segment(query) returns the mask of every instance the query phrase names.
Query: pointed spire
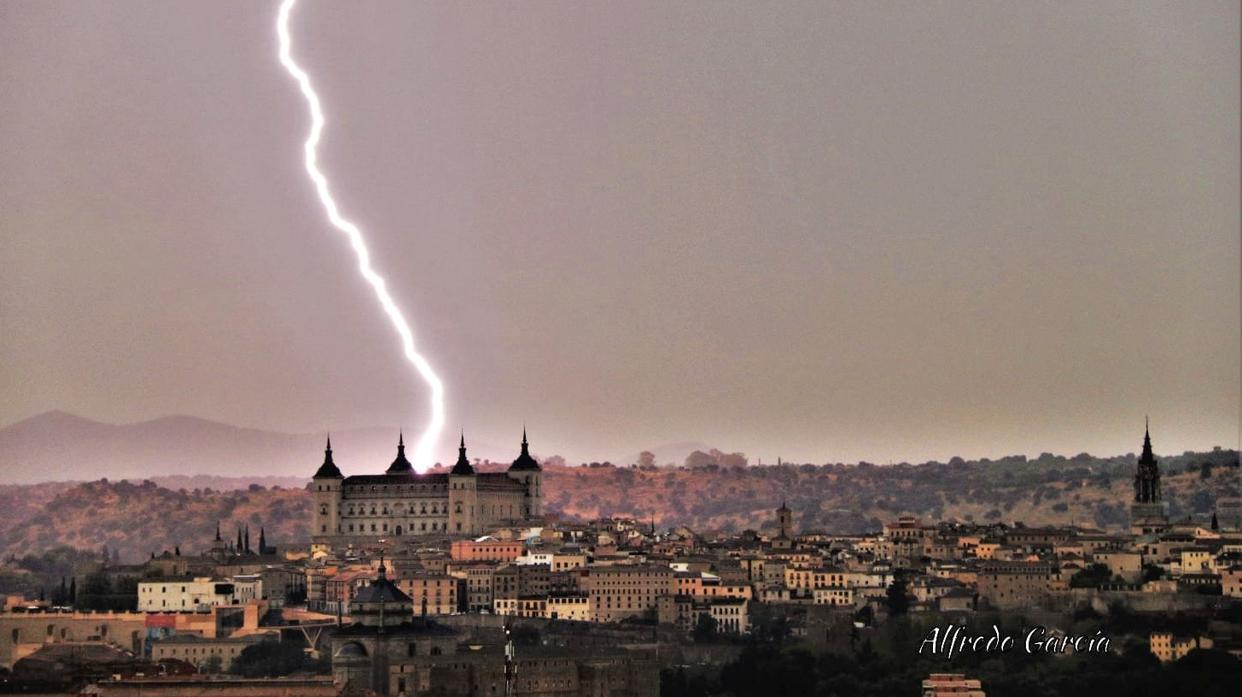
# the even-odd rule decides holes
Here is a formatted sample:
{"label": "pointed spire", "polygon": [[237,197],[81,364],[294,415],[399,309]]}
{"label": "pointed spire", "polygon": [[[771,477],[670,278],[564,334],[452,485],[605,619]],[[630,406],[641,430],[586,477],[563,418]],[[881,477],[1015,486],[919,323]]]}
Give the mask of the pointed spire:
{"label": "pointed spire", "polygon": [[222,540],[219,520],[216,521],[215,540],[217,542],[221,542]]}
{"label": "pointed spire", "polygon": [[522,438],[519,457],[509,467],[509,471],[538,470],[541,468],[538,463],[529,453],[527,434],[525,426],[523,426]]}
{"label": "pointed spire", "polygon": [[1154,462],[1154,457],[1151,443],[1149,418],[1146,420],[1144,441],[1140,462]]}
{"label": "pointed spire", "polygon": [[267,545],[266,546],[265,530],[262,525],[260,529],[259,544],[259,553],[262,554],[266,553]]}
{"label": "pointed spire", "polygon": [[403,436],[403,432],[399,430],[399,438],[397,450],[397,456],[386,471],[387,474],[401,474],[413,472],[413,467],[406,457]]}
{"label": "pointed spire", "polygon": [[459,450],[459,456],[450,473],[454,475],[474,475],[474,470],[467,456],[467,451],[464,439],[464,429],[461,435]]}
{"label": "pointed spire", "polygon": [[384,556],[381,552],[380,557],[378,571],[378,580],[386,580],[386,569],[384,561]]}
{"label": "pointed spire", "polygon": [[331,441],[329,433],[326,443],[323,462],[312,478],[318,479],[329,478],[343,478],[342,474],[333,461]]}

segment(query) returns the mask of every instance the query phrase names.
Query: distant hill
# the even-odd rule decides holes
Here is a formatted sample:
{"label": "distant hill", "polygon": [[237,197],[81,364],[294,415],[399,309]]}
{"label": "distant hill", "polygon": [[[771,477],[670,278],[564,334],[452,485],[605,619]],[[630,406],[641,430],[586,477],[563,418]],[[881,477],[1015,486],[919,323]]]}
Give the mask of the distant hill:
{"label": "distant hill", "polygon": [[[1047,455],[1033,461],[1024,458],[911,465],[792,465],[726,468],[638,468],[553,466],[545,468],[546,509],[552,515],[581,519],[621,515],[654,521],[660,527],[685,524],[696,530],[730,532],[774,527],[773,511],[784,499],[794,511],[795,529],[853,533],[879,529],[882,522],[910,512],[929,519],[1022,522],[1032,525],[1075,523],[1115,530],[1126,526],[1135,457],[1095,458],[1085,454],[1069,458]],[[244,477],[148,481],[106,481],[0,486],[0,553],[6,555],[40,554],[59,544],[94,551],[105,545],[130,562],[178,545],[185,551],[200,551],[210,543],[218,519],[227,535],[235,535],[236,526],[249,524],[254,536],[263,525],[272,544],[307,541],[311,510],[306,478],[290,478],[291,488],[274,479],[239,490],[227,488],[252,480]],[[1240,496],[1238,452],[1230,450],[1160,457],[1165,495],[1173,517],[1207,521],[1219,498]]]}
{"label": "distant hill", "polygon": [[[52,481],[84,481],[106,477],[112,479],[145,479],[210,476],[240,478],[246,483],[264,482],[263,477],[309,477],[321,460],[325,434],[292,434],[244,428],[190,416],[171,416],[133,424],[113,425],[54,410],[0,429],[0,483],[30,483]],[[391,428],[343,430],[332,434],[337,462],[347,474],[381,471],[395,456],[395,434]],[[516,443],[506,449],[483,442],[471,443],[471,455],[509,461],[518,454]]]}

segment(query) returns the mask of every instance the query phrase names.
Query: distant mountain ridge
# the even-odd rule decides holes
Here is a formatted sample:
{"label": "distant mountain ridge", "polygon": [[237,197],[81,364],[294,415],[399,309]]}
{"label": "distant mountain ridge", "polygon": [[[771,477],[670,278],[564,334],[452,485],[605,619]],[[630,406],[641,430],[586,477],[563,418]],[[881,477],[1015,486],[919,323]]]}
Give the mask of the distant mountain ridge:
{"label": "distant mountain ridge", "polygon": [[[105,477],[111,479],[159,479],[173,477],[220,477],[256,480],[267,477],[308,479],[322,458],[325,434],[293,434],[241,427],[191,416],[175,415],[129,424],[108,424],[60,411],[49,411],[0,429],[0,483],[28,483],[52,481],[88,481]],[[393,458],[395,433],[386,428],[342,430],[331,434],[338,453],[337,460],[348,473],[363,473],[381,468]]]}
{"label": "distant mountain ridge", "polygon": [[[100,479],[165,480],[174,477],[220,477],[245,480],[231,482],[229,487],[207,482],[174,485],[180,487],[243,488],[249,482],[263,483],[264,477],[308,479],[321,461],[325,433],[295,434],[242,427],[191,416],[175,415],[129,424],[108,424],[55,409],[0,428],[0,484],[22,484],[55,481],[88,481]],[[396,434],[393,429],[366,428],[331,432],[337,463],[347,475],[381,472],[394,457]],[[510,444],[499,445],[474,438],[468,443],[470,457],[505,463],[518,456],[517,438]],[[652,447],[659,464],[674,463],[680,465],[690,451],[709,449],[697,440]],[[552,456],[535,442],[531,446],[537,458]],[[439,461],[450,465],[457,454],[453,451],[443,453]],[[636,454],[618,464],[637,462]]]}

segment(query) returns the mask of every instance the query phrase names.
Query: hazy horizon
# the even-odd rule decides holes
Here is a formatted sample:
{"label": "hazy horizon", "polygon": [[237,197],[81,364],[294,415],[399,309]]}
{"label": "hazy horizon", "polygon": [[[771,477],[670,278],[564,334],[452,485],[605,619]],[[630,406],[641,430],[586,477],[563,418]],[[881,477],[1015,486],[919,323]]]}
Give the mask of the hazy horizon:
{"label": "hazy horizon", "polygon": [[[878,462],[1137,451],[1148,414],[1159,453],[1239,446],[1242,436],[1242,242],[1238,4],[822,4],[533,2],[514,4],[300,3],[293,19],[294,52],[316,81],[328,119],[320,152],[343,210],[365,228],[375,259],[447,389],[448,421],[438,453],[454,454],[455,434],[508,445],[526,423],[543,454],[618,454],[689,439],[768,462]],[[275,3],[53,2],[0,4],[0,348],[0,424],[56,409],[113,424],[180,414],[289,434],[378,427],[418,432],[424,423],[425,387],[411,375],[342,238],[327,225],[301,166],[306,106],[276,60]]]}
{"label": "hazy horizon", "polygon": [[[248,425],[207,419],[188,414],[169,414],[154,419],[123,423],[110,423],[55,409],[9,424],[0,424],[0,444],[7,429],[27,423],[62,416],[118,428],[148,425],[186,420],[300,440],[305,446],[297,453],[284,453],[296,459],[302,455],[308,473],[317,464],[321,455],[321,440],[327,434],[312,432],[285,432],[256,429]],[[347,475],[381,471],[394,451],[393,429],[371,426],[338,431],[333,436],[337,460],[346,462]],[[571,453],[547,451],[536,438],[532,443],[532,452],[541,461],[554,456],[564,457],[568,466],[597,462],[609,462],[618,466],[634,465],[635,455],[644,450],[655,450],[657,466],[682,466],[686,454],[715,448],[730,454],[733,449],[691,438],[633,448],[623,453]],[[842,464],[853,465],[865,462],[879,466],[902,464],[922,465],[931,462],[947,462],[956,456],[969,460],[999,460],[1016,455],[1034,459],[1045,453],[1068,459],[1084,454],[1102,458],[1135,456],[1140,449],[1141,437],[1133,449],[1117,452],[1065,451],[1013,452],[964,456],[956,455],[940,458],[924,457],[903,461],[882,461],[866,458],[850,461],[784,458],[785,464]],[[517,448],[503,439],[468,438],[471,458],[502,465],[517,456]],[[1160,447],[1159,431],[1152,437],[1156,456],[1176,456],[1191,452],[1209,452],[1216,448],[1235,449],[1228,444],[1216,444],[1175,451]],[[217,476],[232,478],[247,476],[242,474],[217,474],[210,471],[178,472],[153,472],[149,476]],[[437,454],[439,466],[450,466],[456,453]],[[778,464],[776,458],[760,462],[753,456],[746,453],[750,466]],[[271,475],[282,478],[300,475],[290,472]],[[53,448],[60,444],[47,443]]]}

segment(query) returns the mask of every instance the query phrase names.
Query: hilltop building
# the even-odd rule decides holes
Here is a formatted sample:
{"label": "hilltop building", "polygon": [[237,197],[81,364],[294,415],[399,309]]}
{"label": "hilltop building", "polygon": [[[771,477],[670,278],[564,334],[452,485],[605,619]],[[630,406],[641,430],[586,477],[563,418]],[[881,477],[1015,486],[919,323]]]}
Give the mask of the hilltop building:
{"label": "hilltop building", "polygon": [[1131,508],[1131,532],[1137,535],[1158,533],[1168,529],[1167,505],[1162,499],[1159,466],[1153,453],[1148,423],[1145,433],[1142,451],[1138,461],[1134,482],[1135,495]]}
{"label": "hilltop building", "polygon": [[429,535],[474,536],[503,525],[537,521],[542,516],[542,469],[529,452],[526,434],[523,430],[520,454],[505,472],[476,472],[468,458],[463,434],[456,463],[448,473],[417,473],[405,456],[403,438],[399,438],[396,458],[383,474],[344,475],[334,462],[330,439],[325,450],[324,461],[312,478],[315,511],[313,527],[313,542],[327,546],[372,540],[376,538]]}

